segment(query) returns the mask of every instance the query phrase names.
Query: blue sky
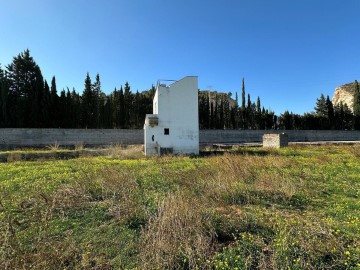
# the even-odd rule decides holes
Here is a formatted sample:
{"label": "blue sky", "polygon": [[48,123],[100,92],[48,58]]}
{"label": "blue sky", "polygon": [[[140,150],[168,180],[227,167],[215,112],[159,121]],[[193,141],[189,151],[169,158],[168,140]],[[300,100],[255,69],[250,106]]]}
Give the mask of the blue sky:
{"label": "blue sky", "polygon": [[96,73],[100,74],[103,91],[109,93],[129,81],[132,91],[147,89],[159,79],[179,79],[187,75],[198,75],[200,88],[241,94],[241,79],[245,78],[246,91],[254,102],[259,95],[263,105],[279,114],[287,110],[297,113],[313,111],[316,99],[323,93],[332,97],[335,87],[360,78],[360,0],[224,0],[220,1],[172,0],[37,0],[0,0],[0,62],[3,67],[11,62],[13,57],[28,48],[49,82],[55,74],[59,90],[68,87],[82,93],[87,71],[94,80]]}

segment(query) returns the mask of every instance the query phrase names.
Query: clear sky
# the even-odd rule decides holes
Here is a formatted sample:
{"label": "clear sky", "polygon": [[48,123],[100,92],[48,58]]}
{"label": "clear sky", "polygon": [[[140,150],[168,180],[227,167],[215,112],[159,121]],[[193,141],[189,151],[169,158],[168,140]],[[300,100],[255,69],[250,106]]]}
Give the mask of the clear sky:
{"label": "clear sky", "polygon": [[279,114],[287,110],[302,114],[313,110],[316,99],[323,93],[332,97],[335,87],[360,78],[360,0],[166,0],[0,0],[0,62],[3,67],[11,62],[13,57],[28,48],[48,81],[55,75],[58,89],[75,87],[77,92],[82,93],[87,71],[94,80],[96,73],[100,74],[103,91],[109,93],[129,81],[133,92],[148,89],[160,79],[179,79],[187,75],[199,75],[199,88],[237,93],[241,96],[241,79],[245,78],[246,93],[250,93],[254,102],[259,95],[263,105]]}

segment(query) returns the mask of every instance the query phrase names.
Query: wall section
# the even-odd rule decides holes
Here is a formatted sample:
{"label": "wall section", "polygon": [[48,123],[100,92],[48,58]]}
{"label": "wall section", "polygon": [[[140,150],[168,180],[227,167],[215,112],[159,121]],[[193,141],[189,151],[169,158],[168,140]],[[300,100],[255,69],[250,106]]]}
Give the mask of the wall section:
{"label": "wall section", "polygon": [[[16,147],[23,147],[27,146],[38,147],[48,146],[57,143],[60,145],[73,145],[82,144],[91,146],[104,145],[129,144],[144,144],[144,130],[114,129],[16,129],[6,128],[0,130],[0,148],[5,149],[10,149]],[[281,133],[285,131],[272,130],[200,130],[200,144],[227,143],[239,143],[262,142],[262,136],[266,133]],[[289,142],[303,142],[326,141],[360,141],[360,131],[353,131],[305,130],[290,130],[285,132],[289,135]]]}
{"label": "wall section", "polygon": [[60,145],[66,146],[83,144],[88,146],[105,145],[130,144],[143,144],[144,136],[143,130],[117,129],[9,129],[0,129],[0,148],[7,148],[31,146],[36,147],[42,147],[52,145],[56,143]]}

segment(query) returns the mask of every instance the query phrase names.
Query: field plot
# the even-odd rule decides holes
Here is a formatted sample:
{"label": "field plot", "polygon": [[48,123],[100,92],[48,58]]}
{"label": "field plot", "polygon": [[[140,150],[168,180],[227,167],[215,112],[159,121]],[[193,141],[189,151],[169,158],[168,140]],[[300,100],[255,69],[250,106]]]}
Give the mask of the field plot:
{"label": "field plot", "polygon": [[0,164],[0,269],[360,269],[360,145],[348,146],[294,146],[278,150],[266,150],[259,148],[244,148],[216,154],[207,153],[201,157],[177,157],[146,158],[137,153],[122,155],[116,152],[100,157],[83,157],[65,160],[11,161]]}

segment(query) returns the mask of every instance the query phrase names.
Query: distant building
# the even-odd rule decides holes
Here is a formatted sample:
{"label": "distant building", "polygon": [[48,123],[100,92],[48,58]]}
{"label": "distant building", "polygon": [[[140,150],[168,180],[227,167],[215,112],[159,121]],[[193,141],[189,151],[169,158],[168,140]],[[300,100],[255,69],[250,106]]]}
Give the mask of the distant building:
{"label": "distant building", "polygon": [[198,108],[198,78],[195,76],[188,76],[169,85],[158,83],[155,95],[153,101],[153,114],[147,114],[144,126],[144,143],[145,155],[159,155],[168,153],[199,154],[199,131]]}

